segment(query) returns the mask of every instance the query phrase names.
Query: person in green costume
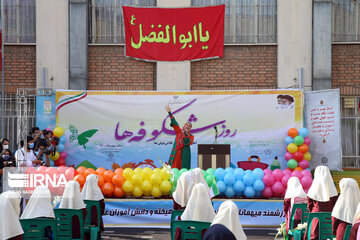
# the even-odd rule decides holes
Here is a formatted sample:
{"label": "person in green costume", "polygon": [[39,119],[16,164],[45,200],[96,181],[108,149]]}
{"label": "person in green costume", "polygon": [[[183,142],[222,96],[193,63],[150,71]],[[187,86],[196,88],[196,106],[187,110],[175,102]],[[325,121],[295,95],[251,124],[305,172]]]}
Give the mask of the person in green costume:
{"label": "person in green costume", "polygon": [[175,130],[176,136],[170,156],[168,163],[172,168],[176,168],[180,169],[183,168],[190,169],[191,161],[191,153],[190,146],[194,140],[194,136],[190,133],[192,125],[190,122],[185,123],[182,130],[177,122],[171,112],[171,108],[168,106],[165,108],[169,115],[171,120],[170,126]]}

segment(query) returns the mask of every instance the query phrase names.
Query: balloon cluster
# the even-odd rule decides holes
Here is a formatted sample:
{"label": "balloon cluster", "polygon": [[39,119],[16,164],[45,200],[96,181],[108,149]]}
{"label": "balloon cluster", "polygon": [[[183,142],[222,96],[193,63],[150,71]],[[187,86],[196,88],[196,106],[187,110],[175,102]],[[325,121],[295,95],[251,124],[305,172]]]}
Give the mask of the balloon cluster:
{"label": "balloon cluster", "polygon": [[286,169],[283,171],[279,169],[272,171],[269,169],[265,169],[264,172],[263,182],[266,186],[262,192],[262,196],[265,198],[276,197],[284,197],[286,192],[288,179],[291,177],[297,177],[300,181],[306,194],[312,183],[312,176],[310,170],[303,170],[300,172],[296,170],[292,171]]}
{"label": "balloon cluster", "polygon": [[225,169],[221,168],[217,168],[215,171],[215,175],[217,182],[217,186],[221,195],[225,195],[226,197],[231,198],[235,196],[239,197],[244,196],[248,198],[258,197],[262,197],[262,191],[264,190],[265,186],[263,182],[264,172],[262,169],[258,168],[254,169],[253,171],[249,170],[244,171],[242,168],[236,168],[234,169],[229,167]]}
{"label": "balloon cluster", "polygon": [[[64,145],[66,141],[65,135],[64,137],[63,135],[64,131],[63,130],[61,127],[57,127],[52,131],[54,136],[59,138],[59,140],[58,142],[54,142],[53,140],[53,144],[56,145],[56,151],[51,153],[50,155],[50,159],[54,161],[54,166],[59,166],[66,165],[65,158],[66,160],[67,154],[65,151],[65,147]],[[46,129],[49,130],[51,129]]]}
{"label": "balloon cluster", "polygon": [[288,137],[286,137],[285,142],[287,145],[287,151],[285,154],[285,158],[287,162],[287,165],[290,171],[296,170],[300,172],[304,169],[309,168],[309,162],[311,159],[311,154],[307,151],[309,151],[309,145],[311,144],[311,140],[308,136],[309,132],[307,128],[302,128],[298,130],[294,128],[288,129]]}

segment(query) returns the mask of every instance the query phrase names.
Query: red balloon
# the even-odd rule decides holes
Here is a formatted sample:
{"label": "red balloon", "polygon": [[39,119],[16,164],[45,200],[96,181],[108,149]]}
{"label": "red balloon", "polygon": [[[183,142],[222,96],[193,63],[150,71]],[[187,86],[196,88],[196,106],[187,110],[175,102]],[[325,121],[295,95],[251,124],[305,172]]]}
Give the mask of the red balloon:
{"label": "red balloon", "polygon": [[60,158],[65,159],[66,159],[67,155],[68,154],[64,151],[60,153]]}
{"label": "red balloon", "polygon": [[302,161],[304,156],[303,152],[299,151],[298,151],[294,153],[294,159],[298,161],[298,162]]}
{"label": "red balloon", "polygon": [[54,161],[54,166],[62,166],[66,165],[65,159],[61,158],[57,159],[59,160]]}

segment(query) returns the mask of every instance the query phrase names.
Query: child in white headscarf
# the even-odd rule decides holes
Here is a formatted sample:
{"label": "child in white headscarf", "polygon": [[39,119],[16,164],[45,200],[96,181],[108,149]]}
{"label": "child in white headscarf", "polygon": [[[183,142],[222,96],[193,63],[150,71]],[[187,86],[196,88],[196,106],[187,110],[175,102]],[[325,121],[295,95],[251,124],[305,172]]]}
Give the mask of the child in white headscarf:
{"label": "child in white headscarf", "polygon": [[17,216],[19,217],[20,215],[20,207],[21,197],[19,193],[17,192],[11,191],[7,191],[0,194],[0,199],[5,198],[9,199],[11,204],[12,204],[13,208],[14,209]]}
{"label": "child in white headscarf", "polygon": [[360,203],[359,203],[356,210],[353,221],[353,226],[352,226],[349,240],[360,240],[360,208]]}
{"label": "child in white headscarf", "polygon": [[1,221],[0,228],[0,239],[17,240],[23,239],[22,238],[23,233],[24,233],[19,220],[19,213],[14,209],[13,204],[11,200],[11,198],[8,198],[3,196],[1,197],[0,198],[0,217]]}
{"label": "child in white headscarf", "polygon": [[354,179],[348,178],[342,178],[339,184],[340,190],[341,192],[332,212],[332,227],[333,235],[336,235],[336,240],[342,240],[344,236],[347,225],[351,225],[354,219],[355,214],[357,206],[360,201],[360,193],[358,183]]}
{"label": "child in white headscarf", "polygon": [[37,186],[31,196],[29,201],[26,206],[24,211],[21,216],[21,219],[44,218],[55,218],[54,212],[53,209],[51,202],[51,195],[50,191],[47,187],[43,186]]}

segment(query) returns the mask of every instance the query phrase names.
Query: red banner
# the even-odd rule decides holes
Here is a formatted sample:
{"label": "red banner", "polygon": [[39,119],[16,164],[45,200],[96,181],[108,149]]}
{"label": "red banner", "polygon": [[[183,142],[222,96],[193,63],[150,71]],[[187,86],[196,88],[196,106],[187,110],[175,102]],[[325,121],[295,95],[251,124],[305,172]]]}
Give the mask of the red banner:
{"label": "red banner", "polygon": [[125,40],[126,44],[125,55],[130,57],[152,61],[178,61],[214,58],[223,56],[224,31],[224,16],[225,4],[218,6],[193,8],[143,8],[127,7],[123,6],[123,10],[125,29]]}

